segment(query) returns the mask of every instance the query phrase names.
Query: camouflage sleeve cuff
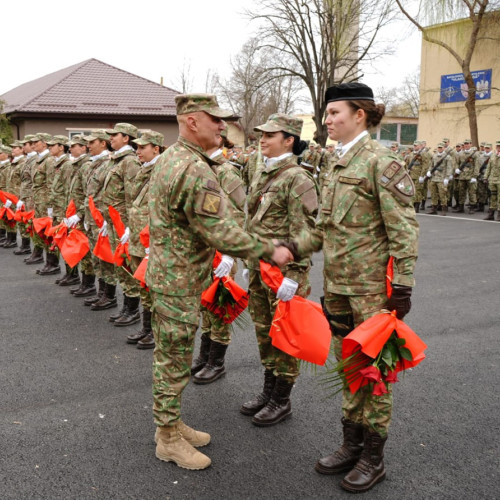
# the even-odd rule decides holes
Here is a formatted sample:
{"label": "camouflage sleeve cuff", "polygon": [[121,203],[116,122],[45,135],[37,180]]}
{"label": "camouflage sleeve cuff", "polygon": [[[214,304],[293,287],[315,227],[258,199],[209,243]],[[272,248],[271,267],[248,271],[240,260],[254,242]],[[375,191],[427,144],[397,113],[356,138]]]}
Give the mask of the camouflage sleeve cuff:
{"label": "camouflage sleeve cuff", "polygon": [[261,239],[259,237],[261,244],[262,242],[262,249],[260,255],[258,256],[259,258],[270,259],[272,256],[274,252],[274,245],[271,240]]}

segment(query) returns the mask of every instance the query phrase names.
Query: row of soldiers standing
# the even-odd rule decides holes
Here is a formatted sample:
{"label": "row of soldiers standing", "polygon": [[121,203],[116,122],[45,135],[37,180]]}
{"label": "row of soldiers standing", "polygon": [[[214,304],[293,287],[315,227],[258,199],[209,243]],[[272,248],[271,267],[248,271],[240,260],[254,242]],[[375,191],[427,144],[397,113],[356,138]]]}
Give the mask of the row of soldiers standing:
{"label": "row of soldiers standing", "polygon": [[[497,140],[494,151],[491,143],[482,143],[479,150],[473,147],[471,139],[467,139],[451,148],[449,138],[443,138],[433,155],[426,146],[425,141],[415,141],[412,152],[405,156],[404,160],[411,177],[416,186],[416,193],[414,199],[414,205],[416,212],[425,209],[428,191],[431,195],[431,207],[427,214],[437,214],[439,209],[446,216],[449,207],[453,207],[453,213],[464,213],[467,198],[469,202],[469,213],[482,212],[488,204],[488,213],[485,220],[495,220],[494,215],[495,211],[499,209],[498,202],[498,194],[500,186],[500,141]],[[496,221],[500,221],[500,217],[497,213]]]}

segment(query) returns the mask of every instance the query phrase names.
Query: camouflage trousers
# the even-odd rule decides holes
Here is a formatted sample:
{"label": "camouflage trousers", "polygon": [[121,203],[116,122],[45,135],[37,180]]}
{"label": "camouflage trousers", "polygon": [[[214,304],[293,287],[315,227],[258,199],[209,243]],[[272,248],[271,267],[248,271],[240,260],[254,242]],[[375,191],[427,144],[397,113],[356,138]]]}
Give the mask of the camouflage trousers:
{"label": "camouflage trousers", "polygon": [[[139,285],[139,294],[143,308],[148,309],[146,310],[151,310],[152,305],[151,294],[147,289],[142,287],[136,279],[136,281]],[[132,270],[134,274],[144,258],[135,255],[131,255],[132,260],[131,265]]]}
{"label": "camouflage trousers", "polygon": [[488,200],[488,189],[487,185],[484,181],[483,179],[477,181],[477,203],[482,204],[482,205],[487,204]]}
{"label": "camouflage trousers", "polygon": [[[275,375],[283,378],[292,383],[295,381],[299,374],[299,364],[298,359],[289,355],[272,345],[272,340],[269,334],[277,303],[276,295],[272,291],[263,281],[259,270],[249,269],[249,291],[250,295],[249,304],[249,311],[254,323],[261,361],[266,370],[273,370]],[[297,296],[306,297],[310,294],[310,285],[308,276],[308,272],[287,272],[285,276],[297,282],[300,284],[296,294]]]}
{"label": "camouflage trousers", "polygon": [[428,188],[428,179],[426,176],[425,179],[423,183],[421,183],[417,182],[416,187],[416,197],[415,202],[419,202],[427,200]]}
{"label": "camouflage trousers", "polygon": [[490,191],[489,208],[491,210],[498,210],[499,207],[498,202],[498,189],[499,185],[497,184],[490,184],[489,187]]}
{"label": "camouflage trousers", "polygon": [[[453,179],[451,179],[447,187],[447,194],[448,204],[451,206],[454,195],[456,181]],[[457,201],[459,197],[455,197],[455,201]]]}
{"label": "camouflage trousers", "polygon": [[[383,438],[387,435],[389,426],[391,421],[393,401],[391,384],[389,384],[388,393],[380,396],[372,395],[372,383],[361,388],[353,395],[348,388],[343,389],[342,408],[344,417],[354,422],[359,423],[372,432],[378,432]],[[325,307],[329,314],[336,315],[351,315],[355,327],[376,314],[385,306],[388,297],[384,294],[378,294],[359,296],[349,296],[333,294],[325,294]],[[342,337],[338,335],[333,335],[333,345],[336,358],[340,361],[342,354]]]}
{"label": "camouflage trousers", "polygon": [[477,184],[475,183],[470,184],[470,180],[458,180],[459,194],[458,201],[460,205],[465,204],[468,194],[469,204],[477,204]]}
{"label": "camouflage trousers", "polygon": [[185,296],[177,297],[151,292],[152,302],[152,326],[155,342],[153,357],[153,412],[155,424],[159,426],[173,426],[181,417],[181,406],[182,392],[190,380],[195,334],[198,327],[200,296]]}
{"label": "camouflage trousers", "polygon": [[440,204],[443,206],[447,206],[447,187],[442,182],[430,182],[431,203],[434,207]]}

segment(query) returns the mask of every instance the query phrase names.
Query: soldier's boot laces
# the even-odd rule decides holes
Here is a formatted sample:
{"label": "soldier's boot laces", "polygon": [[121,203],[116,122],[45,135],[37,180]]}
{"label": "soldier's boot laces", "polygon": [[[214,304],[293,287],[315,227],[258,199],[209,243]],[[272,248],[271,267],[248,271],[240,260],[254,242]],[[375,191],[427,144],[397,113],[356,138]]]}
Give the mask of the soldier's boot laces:
{"label": "soldier's boot laces", "polygon": [[209,333],[203,333],[201,336],[200,350],[197,358],[195,359],[191,368],[191,374],[195,374],[203,368],[207,362],[210,351],[211,341]]}
{"label": "soldier's boot laces", "polygon": [[282,421],[291,415],[292,413],[290,398],[290,394],[294,384],[281,377],[277,377],[275,385],[269,401],[252,419],[252,423],[257,426],[269,426],[274,425]]}
{"label": "soldier's boot laces", "polygon": [[315,466],[315,470],[320,473],[329,475],[347,471],[352,469],[356,464],[360,458],[363,450],[363,445],[364,433],[362,424],[354,422],[342,417],[343,433],[343,443],[341,447],[332,454],[319,459]]}
{"label": "soldier's boot laces", "polygon": [[[191,446],[196,447],[201,447],[205,446],[209,444],[211,440],[211,436],[207,433],[202,431],[198,431],[190,427],[181,420],[180,420],[178,424],[178,429],[181,435]],[[155,443],[157,444],[160,436],[161,428],[157,427],[155,435]]]}
{"label": "soldier's boot laces", "polygon": [[129,297],[125,312],[118,318],[113,322],[113,326],[119,327],[128,326],[137,323],[141,321],[141,317],[139,307],[140,301],[140,297]]}
{"label": "soldier's boot laces", "polygon": [[378,433],[370,432],[365,429],[364,436],[364,449],[359,460],[354,467],[344,478],[341,483],[341,487],[348,491],[356,493],[366,491],[385,479],[386,475],[383,459],[383,450],[387,437],[383,437]]}
{"label": "soldier's boot laces", "polygon": [[251,400],[243,404],[240,409],[240,412],[245,415],[252,416],[259,412],[269,401],[275,385],[277,377],[273,374],[273,370],[266,370],[264,374],[264,384],[263,391]]}
{"label": "soldier's boot laces", "polygon": [[211,459],[200,452],[185,439],[179,430],[179,424],[172,427],[164,427],[160,428],[156,450],[156,457],[162,461],[173,462],[180,467],[191,470],[199,470],[207,468],[211,465]]}
{"label": "soldier's boot laces", "polygon": [[206,364],[193,378],[194,383],[199,384],[208,384],[213,382],[225,374],[224,360],[227,348],[229,346],[213,341],[211,343],[209,356]]}

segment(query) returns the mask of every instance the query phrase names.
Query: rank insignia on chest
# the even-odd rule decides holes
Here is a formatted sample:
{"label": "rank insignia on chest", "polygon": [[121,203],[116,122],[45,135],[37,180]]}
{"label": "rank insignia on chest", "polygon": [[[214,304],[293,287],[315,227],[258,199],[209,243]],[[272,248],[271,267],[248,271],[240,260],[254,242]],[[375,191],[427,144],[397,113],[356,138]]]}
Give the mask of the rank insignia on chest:
{"label": "rank insignia on chest", "polygon": [[205,193],[202,205],[202,210],[209,214],[218,214],[220,207],[221,201],[221,197],[210,193]]}

